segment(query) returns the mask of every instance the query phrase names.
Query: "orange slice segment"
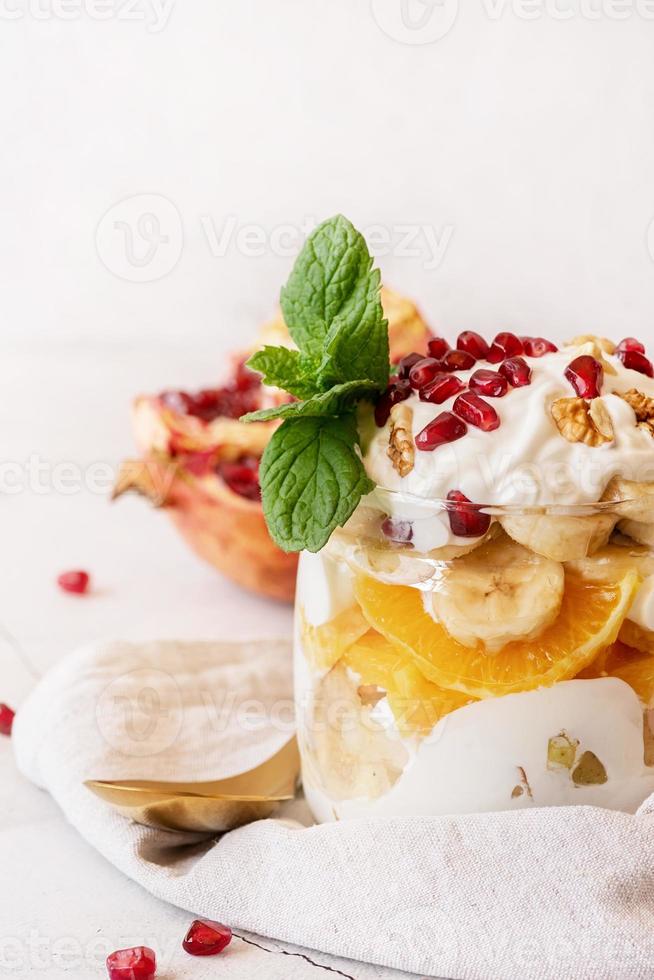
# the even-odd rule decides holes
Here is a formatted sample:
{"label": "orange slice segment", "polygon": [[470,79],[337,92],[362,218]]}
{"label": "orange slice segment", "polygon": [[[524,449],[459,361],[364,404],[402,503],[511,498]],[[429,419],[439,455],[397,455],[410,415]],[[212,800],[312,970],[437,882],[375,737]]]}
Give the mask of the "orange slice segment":
{"label": "orange slice segment", "polygon": [[385,585],[368,576],[357,576],[354,593],[369,624],[394,644],[411,655],[415,664],[428,679],[439,686],[479,698],[497,696],[551,685],[558,681],[572,678],[591,662],[599,651],[615,641],[640,582],[637,572],[630,571],[613,583],[588,583],[578,575],[567,574],[561,610],[557,620],[536,639],[512,642],[490,655],[482,645],[467,647],[454,640],[425,610],[421,591],[406,587]]}
{"label": "orange slice segment", "polygon": [[305,611],[300,607],[298,614],[300,638],[305,657],[315,668],[329,670],[336,664],[348,647],[362,637],[369,629],[369,625],[358,606],[353,606],[344,610],[325,624],[315,626],[308,622]]}
{"label": "orange slice segment", "polygon": [[361,676],[361,685],[382,688],[385,692],[400,732],[427,734],[443,716],[467,704],[472,703],[475,699],[459,692],[441,688],[431,682],[419,671],[405,651],[398,648],[375,630],[370,630],[350,647],[343,656],[342,663]]}

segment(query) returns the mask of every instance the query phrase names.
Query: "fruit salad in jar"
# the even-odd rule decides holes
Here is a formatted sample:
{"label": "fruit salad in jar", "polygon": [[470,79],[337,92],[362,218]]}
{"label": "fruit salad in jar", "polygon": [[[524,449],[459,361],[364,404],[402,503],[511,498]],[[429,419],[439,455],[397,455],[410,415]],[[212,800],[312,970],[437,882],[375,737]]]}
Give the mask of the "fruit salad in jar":
{"label": "fruit salad in jar", "polygon": [[391,375],[383,369],[384,319],[375,302],[376,279],[361,238],[344,219],[331,219],[301,256],[281,297],[301,352],[291,365],[276,361],[277,381],[294,387],[299,401],[274,413],[285,420],[265,452],[262,478],[263,506],[271,532],[282,548],[302,550],[296,600],[295,659],[297,717],[306,797],[319,822],[365,816],[426,815],[514,809],[547,805],[590,804],[633,812],[654,789],[654,369],[643,344],[631,336],[617,342],[586,334],[563,344],[506,331],[486,339],[472,331],[430,341],[428,355],[409,353]]}

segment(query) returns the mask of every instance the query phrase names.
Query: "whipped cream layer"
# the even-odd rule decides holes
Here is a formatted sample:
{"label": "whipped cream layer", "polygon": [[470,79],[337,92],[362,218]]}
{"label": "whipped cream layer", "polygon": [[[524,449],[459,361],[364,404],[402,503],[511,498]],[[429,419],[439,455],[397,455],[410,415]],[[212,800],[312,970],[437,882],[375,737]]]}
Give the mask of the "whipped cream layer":
{"label": "whipped cream layer", "polygon": [[[401,478],[388,457],[390,422],[374,431],[364,428],[364,466],[378,486],[431,500],[444,499],[451,490],[459,490],[473,502],[492,505],[582,505],[599,501],[612,477],[618,476],[638,482],[654,482],[654,438],[647,430],[638,426],[633,408],[619,396],[634,388],[649,397],[654,397],[654,379],[624,367],[618,357],[604,354],[604,360],[615,368],[616,375],[605,372],[601,395],[613,423],[615,440],[598,448],[569,442],[560,433],[551,414],[552,404],[560,398],[577,397],[564,373],[566,368],[583,349],[571,347],[537,358],[524,357],[532,370],[531,385],[509,390],[503,398],[482,397],[492,405],[500,418],[500,428],[487,433],[469,424],[467,435],[455,442],[427,452],[416,449],[414,466],[409,474]],[[452,411],[454,397],[439,405],[420,401],[417,391],[404,403],[413,410],[413,437],[442,412]],[[456,373],[465,382],[478,369],[497,370],[497,366],[480,360],[473,369]]]}

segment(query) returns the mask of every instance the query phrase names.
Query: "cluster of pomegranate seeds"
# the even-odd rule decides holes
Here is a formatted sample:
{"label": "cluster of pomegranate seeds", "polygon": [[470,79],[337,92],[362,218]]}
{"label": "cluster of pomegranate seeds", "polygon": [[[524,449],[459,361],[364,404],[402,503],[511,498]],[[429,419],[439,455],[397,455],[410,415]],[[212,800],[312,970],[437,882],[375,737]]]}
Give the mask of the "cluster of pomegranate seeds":
{"label": "cluster of pomegranate seeds", "polygon": [[457,394],[465,389],[465,383],[453,374],[438,374],[432,381],[419,390],[419,396],[420,400],[430,402],[436,404],[440,404]]}
{"label": "cluster of pomegranate seeds", "polygon": [[444,338],[438,337],[429,341],[428,346],[429,355],[437,359],[441,359],[450,349],[450,345]]}
{"label": "cluster of pomegranate seeds", "polygon": [[573,360],[565,369],[565,376],[572,386],[579,397],[586,399],[594,399],[600,395],[604,377],[604,370],[602,365],[597,359],[590,355],[581,355]]}
{"label": "cluster of pomegranate seeds", "polygon": [[442,445],[451,443],[465,436],[468,428],[463,421],[455,415],[449,412],[444,412],[427,424],[415,438],[416,448],[425,451],[431,451]]}
{"label": "cluster of pomegranate seeds", "polygon": [[207,920],[198,919],[192,923],[182,943],[184,950],[192,956],[212,956],[220,953],[228,946],[232,939],[232,929],[220,923]]}
{"label": "cluster of pomegranate seeds", "polygon": [[259,469],[260,461],[258,457],[246,455],[234,461],[222,461],[217,464],[216,471],[233,492],[247,499],[257,502],[261,500],[261,492],[259,480]]}
{"label": "cluster of pomegranate seeds", "polygon": [[524,354],[525,353],[522,341],[514,334],[507,332],[501,332],[495,338],[488,352],[487,359],[491,364],[499,363],[506,359]]}
{"label": "cluster of pomegranate seeds", "polygon": [[501,375],[505,377],[512,387],[520,387],[529,385],[531,381],[532,370],[527,363],[522,357],[518,357],[508,358],[499,366],[498,370]]}
{"label": "cluster of pomegranate seeds", "polygon": [[507,394],[509,385],[506,377],[495,371],[480,369],[475,372],[469,380],[469,388],[473,391],[491,397],[502,397]]}
{"label": "cluster of pomegranate seeds", "polygon": [[461,491],[455,490],[448,493],[447,500],[452,505],[448,507],[448,515],[452,533],[459,537],[468,537],[475,538],[480,537],[488,531],[491,523],[490,516],[481,512],[479,506],[473,504]]}
{"label": "cluster of pomegranate seeds", "polygon": [[477,360],[482,360],[486,359],[489,351],[489,347],[487,343],[478,333],[471,331],[465,331],[459,335],[457,342],[457,349],[464,351],[470,354]]}
{"label": "cluster of pomegranate seeds", "polygon": [[410,384],[413,389],[420,389],[431,382],[437,375],[442,372],[441,362],[431,357],[419,359],[410,369],[409,374],[409,380]]}
{"label": "cluster of pomegranate seeds", "polygon": [[175,412],[196,417],[205,422],[210,422],[219,417],[237,419],[242,415],[259,408],[261,383],[260,375],[248,369],[243,363],[239,363],[232,379],[228,384],[219,388],[204,389],[193,394],[183,391],[166,391],[160,396],[164,405]]}
{"label": "cluster of pomegranate seeds", "polygon": [[81,595],[87,593],[90,582],[90,576],[86,571],[80,570],[72,570],[60,574],[57,579],[57,583],[62,590],[69,593]]}
{"label": "cluster of pomegranate seeds", "polygon": [[492,431],[498,428],[500,424],[500,420],[495,410],[490,404],[473,392],[466,392],[458,396],[453,406],[453,412],[465,421],[486,432]]}
{"label": "cluster of pomegranate seeds", "polygon": [[11,736],[15,713],[9,706],[3,703],[0,703],[0,734],[8,737]]}
{"label": "cluster of pomegranate seeds", "polygon": [[553,353],[559,351],[556,345],[542,337],[526,337],[524,336],[519,338],[522,343],[524,354],[530,357],[539,358],[548,353]]}
{"label": "cluster of pomegranate seeds", "polygon": [[381,525],[382,532],[389,540],[400,543],[405,543],[411,541],[413,536],[413,525],[408,521],[395,520],[387,516],[383,521]]}
{"label": "cluster of pomegranate seeds", "polygon": [[400,379],[391,383],[376,404],[374,412],[376,425],[381,428],[385,425],[390,415],[391,410],[394,405],[408,398],[412,394],[412,389],[408,380],[404,379]]}
{"label": "cluster of pomegranate seeds", "polygon": [[156,973],[156,956],[154,951],[148,947],[140,946],[114,952],[107,957],[106,965],[110,980],[153,980]]}

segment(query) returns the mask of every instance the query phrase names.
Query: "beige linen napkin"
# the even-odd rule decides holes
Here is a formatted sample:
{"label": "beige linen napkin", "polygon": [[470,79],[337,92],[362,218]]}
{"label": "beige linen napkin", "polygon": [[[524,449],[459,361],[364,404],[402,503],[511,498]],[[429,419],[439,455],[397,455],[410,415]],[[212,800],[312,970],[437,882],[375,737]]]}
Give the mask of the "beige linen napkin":
{"label": "beige linen napkin", "polygon": [[86,779],[216,780],[250,769],[275,753],[287,741],[292,724],[290,650],[285,640],[247,643],[104,643],[78,651],[45,677],[18,714],[14,730],[15,757],[26,776],[50,792],[77,830],[112,863],[155,895],[193,913],[294,944],[430,976],[486,980],[642,980],[654,976],[654,796],[634,816],[588,807],[531,810],[470,816],[360,820],[314,827],[300,802],[279,815],[214,838],[147,829],[117,814],[82,785]]}

